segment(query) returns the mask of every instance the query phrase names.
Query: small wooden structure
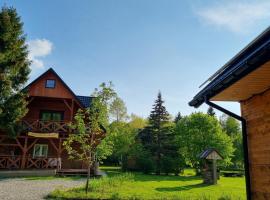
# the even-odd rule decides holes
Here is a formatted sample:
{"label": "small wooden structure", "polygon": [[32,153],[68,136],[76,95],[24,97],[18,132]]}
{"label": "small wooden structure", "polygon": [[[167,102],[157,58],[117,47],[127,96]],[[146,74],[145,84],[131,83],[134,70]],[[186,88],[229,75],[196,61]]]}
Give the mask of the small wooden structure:
{"label": "small wooden structure", "polygon": [[217,150],[210,148],[212,149],[207,149],[200,154],[199,157],[204,160],[204,166],[202,170],[202,174],[204,183],[209,184],[213,184],[213,185],[217,184],[217,179],[219,179],[219,174],[217,171],[217,165],[216,161],[218,160],[222,160],[223,158],[218,152]]}

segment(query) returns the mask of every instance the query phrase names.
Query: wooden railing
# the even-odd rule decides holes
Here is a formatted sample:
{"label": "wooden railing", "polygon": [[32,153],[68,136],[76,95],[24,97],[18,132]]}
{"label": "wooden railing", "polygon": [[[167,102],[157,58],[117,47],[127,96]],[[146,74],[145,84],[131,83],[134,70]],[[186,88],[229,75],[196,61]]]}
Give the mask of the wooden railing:
{"label": "wooden railing", "polygon": [[26,168],[45,169],[50,169],[48,168],[54,169],[59,168],[61,165],[60,161],[61,162],[58,158],[54,157],[36,157],[34,158],[30,156],[27,159]]}
{"label": "wooden railing", "polygon": [[3,155],[0,155],[0,169],[19,169],[21,165],[21,163],[22,157],[20,156]]}
{"label": "wooden railing", "polygon": [[[33,158],[32,156],[28,156],[26,161],[26,165],[25,168],[30,169],[34,169],[32,168],[39,169],[59,169],[61,166],[61,160],[55,157],[39,157]],[[0,155],[0,169],[19,169],[21,168],[22,156],[2,155]]]}
{"label": "wooden railing", "polygon": [[22,126],[24,131],[39,132],[49,133],[54,132],[58,133],[59,132],[69,132],[70,130],[69,126],[68,126],[70,122],[68,121],[50,121],[38,120],[24,119],[26,120],[22,120]]}

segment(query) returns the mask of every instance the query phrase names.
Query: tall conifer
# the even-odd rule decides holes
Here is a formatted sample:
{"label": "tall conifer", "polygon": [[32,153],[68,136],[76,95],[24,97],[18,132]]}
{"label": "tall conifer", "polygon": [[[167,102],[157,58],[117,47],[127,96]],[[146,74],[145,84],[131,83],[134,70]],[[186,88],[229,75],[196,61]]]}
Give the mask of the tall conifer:
{"label": "tall conifer", "polygon": [[152,153],[153,158],[155,162],[156,174],[160,174],[161,173],[162,165],[162,157],[169,153],[171,145],[172,139],[172,133],[171,128],[169,125],[170,117],[169,119],[169,114],[166,109],[164,105],[164,101],[162,100],[162,96],[160,92],[159,92],[156,100],[150,115],[149,118],[149,126],[142,130],[140,136],[143,146]]}
{"label": "tall conifer", "polygon": [[16,130],[17,128],[16,123],[25,115],[27,111],[25,98],[26,96],[22,89],[27,81],[30,70],[29,68],[30,62],[28,59],[28,53],[27,49],[26,40],[23,30],[23,24],[15,9],[11,7],[2,7],[0,14],[0,129],[7,130],[9,134],[15,136],[17,132]]}

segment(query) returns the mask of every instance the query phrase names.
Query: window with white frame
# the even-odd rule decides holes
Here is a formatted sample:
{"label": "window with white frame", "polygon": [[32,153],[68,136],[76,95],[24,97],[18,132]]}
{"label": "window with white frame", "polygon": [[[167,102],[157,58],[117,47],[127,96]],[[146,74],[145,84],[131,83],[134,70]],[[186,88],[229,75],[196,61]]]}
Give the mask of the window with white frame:
{"label": "window with white frame", "polygon": [[48,145],[44,144],[37,144],[34,146],[33,157],[47,157],[48,151]]}

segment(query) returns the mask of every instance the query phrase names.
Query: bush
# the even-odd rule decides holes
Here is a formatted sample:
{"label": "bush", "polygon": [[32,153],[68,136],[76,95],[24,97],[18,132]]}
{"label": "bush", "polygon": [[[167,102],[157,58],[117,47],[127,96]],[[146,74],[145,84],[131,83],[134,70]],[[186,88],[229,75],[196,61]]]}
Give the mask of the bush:
{"label": "bush", "polygon": [[170,173],[175,173],[173,174],[177,175],[183,170],[184,166],[182,165],[185,163],[181,161],[183,160],[179,157],[164,156],[161,161],[162,171],[163,172],[168,175]]}
{"label": "bush", "polygon": [[143,152],[145,153],[138,158],[137,159],[137,165],[139,170],[146,174],[148,174],[154,171],[155,167],[154,161],[153,161],[150,153],[146,152]]}
{"label": "bush", "polygon": [[129,170],[136,171],[140,171],[146,174],[153,172],[155,168],[155,165],[150,152],[144,149],[142,145],[140,143],[136,143],[130,148],[128,154],[127,152],[127,156],[123,157],[123,161],[122,168],[124,171]]}

